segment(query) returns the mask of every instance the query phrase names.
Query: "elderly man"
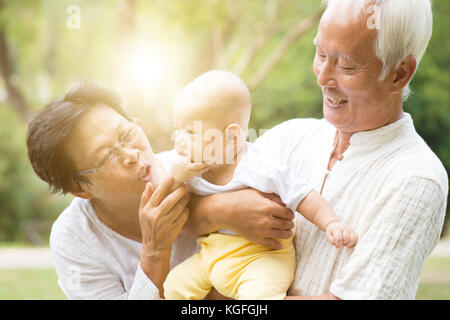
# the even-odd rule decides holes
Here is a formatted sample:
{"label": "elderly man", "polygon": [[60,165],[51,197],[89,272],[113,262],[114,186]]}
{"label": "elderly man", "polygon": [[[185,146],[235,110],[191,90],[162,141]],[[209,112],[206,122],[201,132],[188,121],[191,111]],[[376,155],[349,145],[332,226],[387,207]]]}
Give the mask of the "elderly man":
{"label": "elderly man", "polygon": [[[336,249],[328,244],[323,233],[311,223],[298,215],[296,233],[297,271],[290,292],[294,299],[414,299],[422,269],[427,257],[438,242],[444,220],[448,190],[448,178],[441,162],[416,132],[410,115],[403,111],[402,103],[409,93],[408,85],[427,46],[432,31],[432,14],[429,0],[391,0],[385,1],[329,0],[327,8],[322,17],[314,43],[316,51],[312,69],[322,90],[324,119],[296,119],[285,122],[266,132],[255,143],[286,158],[298,171],[298,176],[305,178],[329,201],[342,221],[357,230],[359,240],[355,248]],[[270,234],[270,214],[261,209],[261,195],[244,190],[232,193],[194,199],[189,222],[198,234],[204,234],[223,228],[231,229],[253,240],[276,248],[276,228]]]}

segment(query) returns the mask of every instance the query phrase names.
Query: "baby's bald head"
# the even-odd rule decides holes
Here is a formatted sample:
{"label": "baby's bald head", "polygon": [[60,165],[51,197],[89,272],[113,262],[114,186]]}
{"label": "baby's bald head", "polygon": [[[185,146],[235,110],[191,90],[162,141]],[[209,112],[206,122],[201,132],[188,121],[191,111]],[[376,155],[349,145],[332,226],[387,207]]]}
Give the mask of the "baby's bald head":
{"label": "baby's bald head", "polygon": [[203,74],[195,79],[186,86],[175,105],[174,111],[175,121],[178,119],[193,120],[200,120],[205,121],[218,128],[223,128],[232,123],[238,124],[242,129],[247,130],[251,108],[251,101],[250,94],[246,85],[240,78],[231,72],[215,70]]}

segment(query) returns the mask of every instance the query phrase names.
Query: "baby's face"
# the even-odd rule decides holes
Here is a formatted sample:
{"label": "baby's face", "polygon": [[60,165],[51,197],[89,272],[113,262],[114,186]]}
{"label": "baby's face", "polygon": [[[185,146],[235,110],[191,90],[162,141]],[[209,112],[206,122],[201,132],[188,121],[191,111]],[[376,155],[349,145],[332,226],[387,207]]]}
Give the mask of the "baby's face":
{"label": "baby's face", "polygon": [[175,148],[178,153],[188,158],[191,162],[207,164],[210,168],[219,166],[232,164],[235,160],[235,154],[245,142],[246,132],[243,132],[241,127],[233,122],[229,123],[229,119],[217,109],[197,106],[197,107],[177,103],[174,110],[175,136]]}
{"label": "baby's face", "polygon": [[192,162],[202,162],[202,155],[203,145],[202,132],[198,130],[198,125],[196,121],[192,121],[176,117],[175,120],[175,148],[178,154],[185,156]]}
{"label": "baby's face", "polygon": [[214,115],[208,113],[203,110],[194,109],[187,107],[183,107],[178,105],[175,109],[174,115],[175,129],[175,148],[178,153],[186,157],[192,162],[203,162],[209,164],[219,163],[223,158],[223,152],[225,145],[224,125],[214,119]]}
{"label": "baby's face", "polygon": [[237,143],[246,143],[235,137],[242,135],[241,128],[248,125],[251,103],[249,92],[244,83],[236,76],[230,73],[221,71],[211,71],[197,78],[186,86],[175,105],[174,112],[174,117],[176,133],[175,140],[175,147],[178,152],[187,157],[193,162],[203,162],[209,164],[228,164],[232,161]]}

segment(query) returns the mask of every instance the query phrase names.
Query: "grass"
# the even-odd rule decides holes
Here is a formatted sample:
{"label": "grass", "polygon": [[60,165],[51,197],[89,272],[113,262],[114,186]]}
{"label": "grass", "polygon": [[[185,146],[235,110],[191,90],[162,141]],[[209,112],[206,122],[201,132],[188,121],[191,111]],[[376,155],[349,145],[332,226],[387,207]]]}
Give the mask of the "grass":
{"label": "grass", "polygon": [[57,283],[57,277],[56,272],[52,269],[20,269],[16,270],[0,270],[0,299],[19,300],[61,300],[66,298]]}
{"label": "grass", "polygon": [[49,246],[48,242],[49,241],[45,242],[40,245],[33,244],[28,242],[0,242],[0,249],[17,248],[48,248]]}
{"label": "grass", "polygon": [[450,300],[450,257],[432,257],[427,260],[424,267],[422,274],[420,283],[419,288],[417,292],[416,299],[421,300]]}
{"label": "grass", "polygon": [[421,283],[417,292],[416,299],[419,300],[450,300],[450,283]]}
{"label": "grass", "polygon": [[[57,275],[53,269],[20,269],[18,270],[0,270],[0,299],[23,300],[33,299],[44,300],[61,300],[66,298],[57,284]],[[421,300],[450,300],[450,257],[440,258],[434,257],[428,259],[421,277],[420,285],[417,294],[416,299]]]}

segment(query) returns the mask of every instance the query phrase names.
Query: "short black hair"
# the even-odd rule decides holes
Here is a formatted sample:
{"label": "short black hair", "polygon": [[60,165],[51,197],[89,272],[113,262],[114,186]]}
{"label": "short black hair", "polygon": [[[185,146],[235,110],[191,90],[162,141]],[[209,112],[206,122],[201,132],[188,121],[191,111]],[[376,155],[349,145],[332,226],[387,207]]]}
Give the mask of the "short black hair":
{"label": "short black hair", "polygon": [[52,189],[52,193],[60,193],[65,194],[69,192],[78,191],[82,190],[82,185],[91,183],[87,177],[79,175],[72,161],[63,151],[64,141],[85,111],[100,103],[107,105],[129,120],[130,118],[122,108],[120,96],[113,90],[97,83],[90,83],[75,86],[61,99],[48,103],[30,122],[28,126],[27,141],[28,156],[34,171],[43,181],[47,182]]}

